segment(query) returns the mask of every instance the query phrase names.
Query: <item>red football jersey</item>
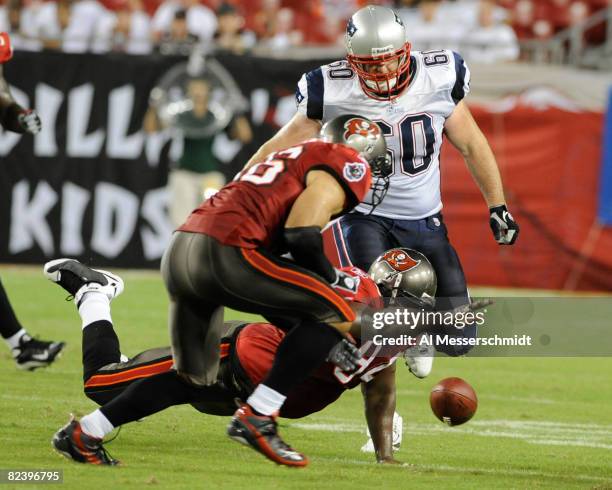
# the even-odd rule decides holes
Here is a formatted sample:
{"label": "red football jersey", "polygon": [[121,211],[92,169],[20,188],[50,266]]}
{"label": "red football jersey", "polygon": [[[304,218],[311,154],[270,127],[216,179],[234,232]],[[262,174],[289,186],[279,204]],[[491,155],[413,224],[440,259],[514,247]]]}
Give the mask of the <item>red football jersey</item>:
{"label": "red football jersey", "polygon": [[343,215],[363,200],[369,189],[371,181],[371,172],[368,164],[354,149],[343,145],[328,143],[318,140],[312,140],[272,154],[263,162],[257,163],[239,174],[236,179],[194,210],[179,230],[202,233],[211,236],[224,244],[246,248],[269,247],[276,239],[284,224],[294,202],[306,187],[306,176],[310,170],[323,170],[335,177],[347,194]]}
{"label": "red football jersey", "polygon": [[[362,353],[361,366],[355,373],[347,374],[331,363],[325,363],[289,394],[281,410],[281,416],[288,418],[300,418],[319,411],[339,398],[344,391],[358,386],[362,382],[369,382],[376,374],[392,364],[402,351],[391,357],[377,355],[381,348],[369,342],[363,345],[358,344]],[[276,351],[285,334],[282,330],[268,323],[256,323],[248,325],[241,330],[236,341],[236,349],[240,363],[254,385],[260,384],[271,368]],[[342,268],[347,272],[358,278],[360,282],[356,300],[375,306],[381,299],[377,286],[365,273],[356,268]]]}

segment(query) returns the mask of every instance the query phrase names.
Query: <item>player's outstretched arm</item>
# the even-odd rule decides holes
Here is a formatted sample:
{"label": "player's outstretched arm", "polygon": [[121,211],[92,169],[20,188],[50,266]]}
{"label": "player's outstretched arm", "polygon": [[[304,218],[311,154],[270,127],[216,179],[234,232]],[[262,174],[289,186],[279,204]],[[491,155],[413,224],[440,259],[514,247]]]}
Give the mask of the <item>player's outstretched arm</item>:
{"label": "player's outstretched arm", "polygon": [[462,154],[473,177],[480,189],[489,208],[491,227],[495,238],[498,243],[504,245],[512,245],[518,236],[519,228],[513,217],[507,210],[502,181],[495,157],[486,138],[478,126],[465,102],[460,101],[451,115],[445,122],[445,132],[450,141]]}
{"label": "player's outstretched arm", "polygon": [[396,404],[395,365],[394,363],[376,375],[370,382],[361,384],[362,393],[364,398],[365,416],[374,446],[376,458],[379,463],[395,464],[400,463],[393,458],[393,421]]}
{"label": "player's outstretched arm", "polygon": [[292,119],[279,130],[276,134],[260,147],[258,151],[250,158],[244,168],[248,168],[255,163],[263,161],[268,154],[294,145],[308,139],[316,137],[321,127],[320,121],[310,119],[303,114],[296,112]]}
{"label": "player's outstretched arm", "polygon": [[491,207],[504,204],[505,200],[501,176],[493,153],[486,138],[478,126],[465,102],[461,100],[451,115],[445,122],[445,133],[453,145],[458,149],[465,159],[469,169],[480,189],[488,206]]}
{"label": "player's outstretched arm", "polygon": [[34,110],[29,109],[25,109],[18,104],[14,99],[7,83],[3,76],[2,68],[0,65],[0,123],[4,129],[12,132],[21,133],[37,134],[41,130],[42,126],[40,118]]}

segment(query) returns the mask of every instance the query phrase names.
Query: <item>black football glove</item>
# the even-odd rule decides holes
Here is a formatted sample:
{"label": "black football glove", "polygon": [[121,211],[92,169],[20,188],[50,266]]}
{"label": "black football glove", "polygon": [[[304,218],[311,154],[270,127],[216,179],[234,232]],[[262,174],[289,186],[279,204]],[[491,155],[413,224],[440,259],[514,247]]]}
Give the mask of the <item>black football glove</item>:
{"label": "black football glove", "polygon": [[40,118],[36,111],[29,109],[20,112],[17,118],[18,123],[22,130],[27,133],[32,134],[36,134],[40,132],[42,128],[42,123]]}
{"label": "black football glove", "polygon": [[349,373],[356,371],[360,366],[361,354],[357,346],[346,339],[344,339],[337,343],[330,351],[327,357],[326,361],[333,363],[343,371]]}
{"label": "black football glove", "polygon": [[514,220],[513,216],[508,212],[506,205],[501,205],[490,208],[490,226],[498,244],[503,245],[512,245],[516,240],[520,230],[518,225]]}
{"label": "black football glove", "polygon": [[338,293],[346,300],[349,301],[353,301],[358,291],[360,281],[358,277],[353,276],[345,272],[335,268],[336,277],[335,281],[330,285],[339,292]]}

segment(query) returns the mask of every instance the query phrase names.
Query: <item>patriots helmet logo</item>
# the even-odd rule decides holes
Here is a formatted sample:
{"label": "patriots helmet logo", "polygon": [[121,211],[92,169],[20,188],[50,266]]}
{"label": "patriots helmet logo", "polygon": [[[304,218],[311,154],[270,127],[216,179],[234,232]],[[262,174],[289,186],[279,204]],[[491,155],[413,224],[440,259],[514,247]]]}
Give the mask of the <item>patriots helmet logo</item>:
{"label": "patriots helmet logo", "polygon": [[346,31],[348,36],[351,37],[356,33],[357,29],[353,21],[352,17],[351,17],[348,22]]}
{"label": "patriots helmet logo", "polygon": [[389,251],[383,255],[382,260],[386,261],[393,269],[397,271],[402,272],[406,271],[418,265],[421,261],[416,261],[411,257],[404,251],[400,249],[394,249]]}
{"label": "patriots helmet logo", "polygon": [[345,141],[350,142],[353,137],[357,135],[367,139],[376,138],[380,135],[381,131],[378,125],[362,118],[351,118],[345,122],[344,127],[345,131],[343,137]]}

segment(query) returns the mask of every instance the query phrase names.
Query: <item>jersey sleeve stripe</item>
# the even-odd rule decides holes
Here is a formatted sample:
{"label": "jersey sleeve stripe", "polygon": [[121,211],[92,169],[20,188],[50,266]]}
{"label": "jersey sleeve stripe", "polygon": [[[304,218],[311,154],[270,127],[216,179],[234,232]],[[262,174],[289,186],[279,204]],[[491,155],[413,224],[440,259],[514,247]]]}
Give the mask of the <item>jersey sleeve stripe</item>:
{"label": "jersey sleeve stripe", "polygon": [[456,79],[451,95],[456,105],[465,97],[466,91],[465,89],[467,69],[464,61],[462,57],[457,53],[453,52],[455,64]]}
{"label": "jersey sleeve stripe", "polygon": [[307,117],[311,119],[322,120],[323,116],[324,85],[323,76],[321,68],[318,68],[306,74],[308,98],[307,103]]}

